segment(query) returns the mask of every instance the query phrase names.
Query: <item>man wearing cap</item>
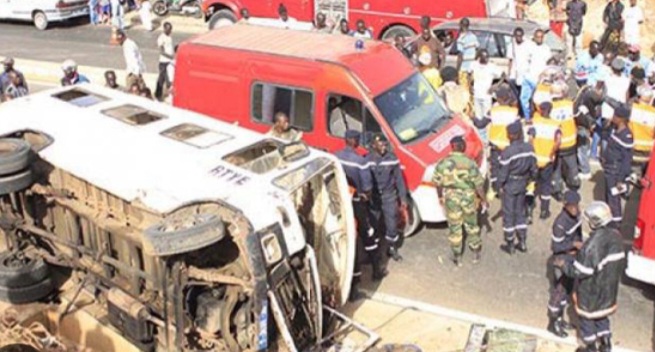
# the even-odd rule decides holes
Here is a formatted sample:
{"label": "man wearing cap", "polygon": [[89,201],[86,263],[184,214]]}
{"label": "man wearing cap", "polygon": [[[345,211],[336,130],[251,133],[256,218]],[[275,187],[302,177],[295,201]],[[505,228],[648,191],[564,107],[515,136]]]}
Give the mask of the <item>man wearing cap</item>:
{"label": "man wearing cap", "polygon": [[28,91],[28,87],[23,74],[19,71],[14,68],[14,59],[10,57],[6,57],[2,62],[4,67],[2,74],[0,74],[0,101],[2,101],[3,96],[8,87],[13,84],[9,74],[14,71],[18,77],[20,82],[22,82],[22,86]]}
{"label": "man wearing cap", "polygon": [[[364,251],[368,256],[373,268],[373,280],[380,280],[387,274],[382,265],[379,253],[379,240],[376,232],[370,222],[370,205],[369,203],[373,186],[370,168],[365,158],[358,153],[357,150],[361,136],[359,131],[351,130],[345,131],[345,148],[335,154],[340,162],[346,175],[348,184],[351,191],[354,214],[357,222],[357,231],[358,235],[357,244],[358,247],[363,246]],[[359,283],[361,275],[361,265],[357,254],[360,252],[359,248],[355,251],[356,256],[350,300],[355,300],[360,296],[357,287]]]}
{"label": "man wearing cap", "polygon": [[575,279],[573,300],[578,319],[579,334],[584,344],[575,352],[611,352],[611,329],[608,317],[616,311],[619,287],[619,283],[624,269],[625,254],[622,238],[618,231],[609,226],[612,221],[611,211],[606,203],[595,201],[585,208],[583,215],[584,219],[592,230],[589,237],[577,252],[574,260],[567,260],[563,258],[554,259],[554,266],[559,267],[565,275]]}
{"label": "man wearing cap", "polygon": [[615,102],[610,102],[615,104],[612,126],[606,148],[603,148],[603,153],[601,159],[603,169],[606,183],[606,201],[611,209],[614,226],[619,227],[622,219],[621,195],[627,192],[626,180],[629,178],[633,156],[634,140],[633,135],[628,126],[628,120],[630,117],[630,109],[624,104],[619,104]]}
{"label": "man wearing cap", "polygon": [[570,299],[570,293],[572,289],[572,283],[571,279],[562,274],[561,269],[552,267],[554,262],[559,259],[571,262],[575,259],[575,255],[577,251],[582,245],[582,223],[580,215],[579,203],[581,199],[579,194],[569,189],[564,196],[564,206],[561,212],[557,217],[552,227],[551,245],[552,255],[548,261],[549,270],[547,270],[550,283],[550,296],[548,304],[548,313],[549,321],[547,329],[558,337],[567,337],[568,335],[565,330],[569,328],[568,324],[564,320],[564,314]]}
{"label": "man wearing cap", "polygon": [[388,255],[396,261],[401,261],[402,257],[398,252],[398,244],[400,237],[400,233],[398,223],[399,209],[406,206],[407,192],[402,173],[399,160],[395,155],[387,149],[387,143],[383,138],[383,136],[378,134],[373,137],[371,150],[366,159],[370,166],[374,184],[374,192],[373,199],[375,207],[381,217],[379,220],[379,225],[384,224],[385,234],[385,238],[389,246]]}
{"label": "man wearing cap", "polygon": [[[556,155],[561,142],[561,132],[559,122],[550,118],[553,104],[549,102],[545,102],[539,105],[539,112],[534,116],[531,127],[528,131],[530,138],[530,142],[534,148],[538,171],[536,190],[540,200],[540,219],[547,219],[550,215],[550,204],[552,189],[552,180]],[[529,209],[528,216],[528,222],[531,223],[532,213],[532,209]]]}
{"label": "man wearing cap", "polygon": [[[536,159],[533,147],[529,144],[523,141],[521,121],[515,121],[506,128],[509,136],[510,144],[501,154],[499,159],[500,167],[498,182],[502,195],[503,229],[506,244],[503,249],[510,254],[514,254],[516,248],[522,252],[527,252],[527,224],[526,195],[528,183],[536,179],[537,173]],[[516,235],[518,235],[518,244],[516,244]]]}
{"label": "man wearing cap", "polygon": [[[507,86],[501,86],[496,93],[497,102],[491,109],[488,116],[481,118],[476,117],[473,121],[475,126],[478,128],[483,139],[488,139],[490,146],[490,178],[489,180],[491,185],[488,198],[494,198],[499,190],[498,176],[500,169],[500,164],[499,162],[501,153],[510,145],[507,126],[519,120],[519,112],[518,108],[510,105],[512,91]],[[488,125],[488,132],[486,129]]]}
{"label": "man wearing cap", "polygon": [[555,193],[560,200],[564,187],[562,183],[562,178],[569,189],[577,190],[580,186],[580,180],[578,177],[578,172],[577,151],[576,147],[577,141],[577,128],[574,117],[574,105],[572,100],[568,98],[568,84],[564,81],[556,81],[551,87],[552,106],[551,117],[553,120],[558,122],[561,134],[561,142],[557,151],[557,157],[554,171]]}
{"label": "man wearing cap", "polygon": [[463,249],[464,229],[467,235],[466,241],[473,254],[473,264],[479,263],[482,246],[482,240],[480,236],[480,228],[478,224],[476,196],[482,203],[483,207],[487,207],[484,198],[484,179],[480,173],[477,164],[464,154],[466,147],[466,143],[460,135],[451,139],[450,144],[452,151],[449,156],[443,159],[436,165],[432,181],[435,183],[440,201],[445,210],[449,231],[448,239],[453,253],[453,261],[456,266],[461,266],[461,260]]}
{"label": "man wearing cap", "polygon": [[582,180],[587,180],[591,178],[590,158],[591,148],[591,137],[594,129],[601,117],[601,108],[605,91],[604,75],[597,75],[594,85],[590,84],[584,86],[579,90],[574,102],[573,110],[578,133],[577,138],[578,163],[580,172],[579,177]]}
{"label": "man wearing cap", "polygon": [[638,96],[638,100],[633,104],[629,122],[629,130],[633,133],[634,143],[633,160],[637,165],[640,176],[643,176],[649,162],[655,138],[655,107],[653,107],[653,100],[655,93],[650,87],[642,86],[637,89]]}

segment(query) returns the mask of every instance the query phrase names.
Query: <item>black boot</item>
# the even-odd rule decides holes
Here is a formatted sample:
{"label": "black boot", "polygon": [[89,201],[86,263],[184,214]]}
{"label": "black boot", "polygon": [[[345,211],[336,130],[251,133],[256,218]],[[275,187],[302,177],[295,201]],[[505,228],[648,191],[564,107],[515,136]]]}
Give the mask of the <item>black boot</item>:
{"label": "black boot", "polygon": [[398,250],[394,245],[390,246],[387,253],[390,258],[397,262],[401,262],[403,259],[403,257],[399,254]]}
{"label": "black boot", "polygon": [[565,338],[568,337],[568,333],[565,331],[561,325],[561,317],[549,316],[549,321],[547,329],[548,331],[561,338]]}
{"label": "black boot", "polygon": [[515,245],[513,241],[506,241],[506,243],[505,244],[501,246],[501,249],[511,255],[515,254]]}
{"label": "black boot", "polygon": [[527,252],[528,248],[527,249],[526,239],[524,238],[520,238],[518,243],[516,247],[520,252],[525,253]]}
{"label": "black boot", "polygon": [[600,338],[599,348],[599,352],[611,352],[612,348],[611,339],[612,338],[608,336],[604,336]]}
{"label": "black boot", "polygon": [[481,259],[481,254],[482,248],[481,246],[476,249],[472,249],[473,257],[473,261],[472,259],[473,264],[477,264],[479,263]]}
{"label": "black boot", "polygon": [[359,284],[359,280],[360,281],[358,277],[354,278],[353,279],[351,289],[348,300],[350,302],[354,302],[361,299],[365,298],[365,296],[358,288]]}
{"label": "black boot", "polygon": [[578,347],[576,350],[576,352],[598,352],[595,342],[593,343]]}
{"label": "black boot", "polygon": [[540,219],[544,220],[549,218],[551,215],[550,211],[547,209],[542,209],[540,213]]}
{"label": "black boot", "polygon": [[452,260],[456,267],[461,267],[462,265],[462,255],[460,254],[456,254],[456,252],[453,256]]}
{"label": "black boot", "polygon": [[371,256],[371,262],[373,271],[372,272],[372,277],[373,281],[380,281],[385,277],[388,275],[388,270],[383,266],[382,259],[379,254],[380,253],[376,253],[372,255]]}

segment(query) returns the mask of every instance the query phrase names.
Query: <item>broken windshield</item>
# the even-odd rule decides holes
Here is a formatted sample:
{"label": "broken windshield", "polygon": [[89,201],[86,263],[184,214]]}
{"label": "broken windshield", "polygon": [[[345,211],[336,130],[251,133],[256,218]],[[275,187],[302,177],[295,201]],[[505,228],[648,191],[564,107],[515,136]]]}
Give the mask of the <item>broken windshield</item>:
{"label": "broken windshield", "polygon": [[420,72],[416,73],[391,89],[375,98],[374,102],[393,131],[402,143],[405,144],[420,138],[432,132],[436,133],[447,121],[448,111],[430,84]]}

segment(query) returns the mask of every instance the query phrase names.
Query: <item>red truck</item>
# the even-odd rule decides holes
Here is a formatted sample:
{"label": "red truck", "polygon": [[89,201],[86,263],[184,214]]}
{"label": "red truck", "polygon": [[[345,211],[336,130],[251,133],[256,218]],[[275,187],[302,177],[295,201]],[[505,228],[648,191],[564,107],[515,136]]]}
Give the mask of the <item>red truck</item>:
{"label": "red truck", "polygon": [[[655,205],[655,162],[651,161],[645,174],[641,181],[642,190],[637,218],[635,228],[635,232],[632,251],[628,252],[628,263],[626,271],[627,276],[639,281],[655,285],[655,210],[653,209]],[[655,147],[651,153],[655,153]]]}
{"label": "red truck", "polygon": [[464,17],[514,17],[515,9],[513,0],[470,0],[460,1],[438,0],[282,0],[276,1],[268,0],[202,0],[202,7],[210,29],[236,22],[240,16],[240,10],[246,8],[252,17],[271,18],[278,18],[277,10],[280,4],[284,4],[288,10],[289,15],[298,21],[311,23],[317,13],[323,12],[333,24],[344,18],[353,24],[358,20],[364,20],[367,25],[378,39],[389,39],[398,34],[412,36],[420,31],[419,21],[422,16],[430,16],[432,26],[444,21]]}

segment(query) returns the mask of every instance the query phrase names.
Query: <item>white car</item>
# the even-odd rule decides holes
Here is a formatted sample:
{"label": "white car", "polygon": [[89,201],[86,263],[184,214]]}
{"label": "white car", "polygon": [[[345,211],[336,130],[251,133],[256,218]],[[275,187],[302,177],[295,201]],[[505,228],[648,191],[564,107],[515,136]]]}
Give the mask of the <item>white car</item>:
{"label": "white car", "polygon": [[59,22],[83,16],[89,16],[89,11],[88,0],[0,0],[0,20],[17,20],[32,21],[37,29],[41,30],[45,30],[51,22]]}

